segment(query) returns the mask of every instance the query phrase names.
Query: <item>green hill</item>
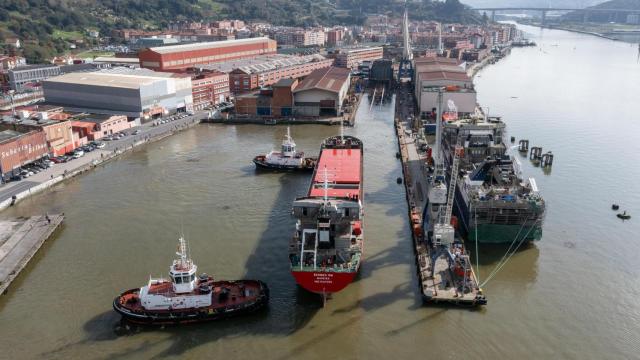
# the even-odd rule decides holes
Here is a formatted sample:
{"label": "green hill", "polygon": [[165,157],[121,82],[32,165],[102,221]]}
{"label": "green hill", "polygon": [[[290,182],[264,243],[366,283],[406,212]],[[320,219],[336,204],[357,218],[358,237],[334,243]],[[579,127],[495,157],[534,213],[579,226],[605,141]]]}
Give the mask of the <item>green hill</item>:
{"label": "green hill", "polygon": [[[268,22],[279,25],[304,26],[345,24],[343,25],[361,24],[368,14],[380,13],[400,16],[403,10],[404,1],[374,0],[54,0],[3,0],[0,4],[0,40],[10,37],[19,37],[24,45],[23,54],[30,62],[39,62],[67,51],[69,41],[81,39],[88,48],[96,40],[86,37],[87,29],[98,29],[103,34],[109,34],[111,30],[120,28],[163,29],[170,21],[183,20],[216,20],[228,18]],[[481,20],[478,14],[469,10],[457,0],[436,1],[430,0],[409,2],[411,19],[430,19],[452,22],[477,22]]]}

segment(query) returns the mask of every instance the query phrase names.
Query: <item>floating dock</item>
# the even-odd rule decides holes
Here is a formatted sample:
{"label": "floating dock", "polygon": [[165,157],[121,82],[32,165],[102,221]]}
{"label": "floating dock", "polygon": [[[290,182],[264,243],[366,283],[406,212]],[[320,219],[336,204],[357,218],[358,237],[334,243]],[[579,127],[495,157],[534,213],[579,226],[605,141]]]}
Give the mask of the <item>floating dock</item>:
{"label": "floating dock", "polygon": [[26,266],[42,245],[54,232],[62,223],[64,219],[64,215],[60,214],[35,216],[26,219],[6,220],[0,222],[0,294],[4,294],[13,281]]}
{"label": "floating dock", "polygon": [[[401,109],[396,109],[395,129],[398,139],[399,151],[403,171],[410,222],[416,258],[417,269],[422,297],[425,303],[439,303],[463,306],[473,306],[486,304],[486,300],[477,288],[467,292],[461,291],[451,285],[455,281],[448,277],[450,273],[447,261],[437,260],[432,268],[430,253],[422,226],[423,222],[423,210],[427,204],[428,198],[428,177],[430,173],[426,163],[426,155],[421,149],[418,138],[414,136],[414,132],[408,127],[408,116],[413,114],[407,114]],[[473,268],[469,268],[469,275],[475,281],[476,277]],[[410,98],[403,101],[411,102]]]}

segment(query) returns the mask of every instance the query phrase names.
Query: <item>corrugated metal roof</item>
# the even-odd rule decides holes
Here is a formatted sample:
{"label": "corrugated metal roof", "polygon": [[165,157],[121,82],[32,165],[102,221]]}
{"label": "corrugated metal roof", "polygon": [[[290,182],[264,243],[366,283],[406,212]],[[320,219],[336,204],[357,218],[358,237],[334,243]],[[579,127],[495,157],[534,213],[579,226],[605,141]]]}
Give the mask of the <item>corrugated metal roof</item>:
{"label": "corrugated metal roof", "polygon": [[439,70],[441,71],[420,72],[419,75],[420,80],[446,80],[467,81],[471,81],[468,75],[464,72],[457,72],[445,71]]}
{"label": "corrugated metal roof", "polygon": [[148,48],[152,51],[161,54],[166,54],[186,51],[190,51],[224,47],[237,45],[241,45],[262,43],[266,43],[271,40],[267,37],[260,37],[254,38],[228,40],[188,44],[165,46]]}
{"label": "corrugated metal roof", "polygon": [[151,84],[160,81],[164,81],[165,79],[161,77],[143,76],[129,75],[104,72],[91,72],[89,73],[70,73],[45,80],[43,82],[61,83],[98,86],[107,87],[113,87],[134,89],[138,89],[142,86]]}
{"label": "corrugated metal roof", "polygon": [[350,76],[350,69],[335,67],[328,67],[326,68],[318,69],[314,71],[306,77],[304,79],[293,91],[295,93],[302,91],[313,89],[320,89],[338,93]]}
{"label": "corrugated metal roof", "polygon": [[327,60],[326,58],[321,55],[317,54],[305,56],[295,56],[289,55],[277,54],[275,55],[266,55],[257,57],[253,59],[249,59],[233,60],[224,62],[201,65],[197,65],[196,67],[210,70],[215,70],[227,73],[237,69],[249,74],[258,73],[280,68],[284,68],[296,65],[320,61]]}

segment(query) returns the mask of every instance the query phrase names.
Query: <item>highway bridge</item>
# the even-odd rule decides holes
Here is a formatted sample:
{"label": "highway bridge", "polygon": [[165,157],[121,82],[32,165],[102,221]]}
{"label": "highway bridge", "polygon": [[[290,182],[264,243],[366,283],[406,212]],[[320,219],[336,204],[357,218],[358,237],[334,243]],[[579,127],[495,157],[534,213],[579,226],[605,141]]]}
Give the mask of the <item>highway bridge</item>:
{"label": "highway bridge", "polygon": [[556,8],[550,7],[546,8],[538,7],[485,7],[481,8],[471,8],[482,13],[491,12],[491,20],[495,21],[495,17],[496,13],[508,11],[510,12],[517,11],[536,11],[541,13],[542,25],[546,23],[547,12],[575,12],[582,13],[584,22],[589,22],[589,16],[594,13],[604,13],[619,14],[636,14],[640,15],[640,10],[620,9],[585,8],[574,8],[560,7]]}

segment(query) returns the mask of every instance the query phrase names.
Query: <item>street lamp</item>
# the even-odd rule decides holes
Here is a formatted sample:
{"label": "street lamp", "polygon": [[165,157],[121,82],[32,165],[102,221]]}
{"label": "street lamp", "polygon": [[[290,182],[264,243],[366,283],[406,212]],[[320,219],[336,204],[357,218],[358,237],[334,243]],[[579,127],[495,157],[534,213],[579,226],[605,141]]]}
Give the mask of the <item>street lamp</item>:
{"label": "street lamp", "polygon": [[16,115],[16,114],[14,102],[14,96],[15,90],[9,90],[10,102],[11,104],[12,116],[15,121]]}

